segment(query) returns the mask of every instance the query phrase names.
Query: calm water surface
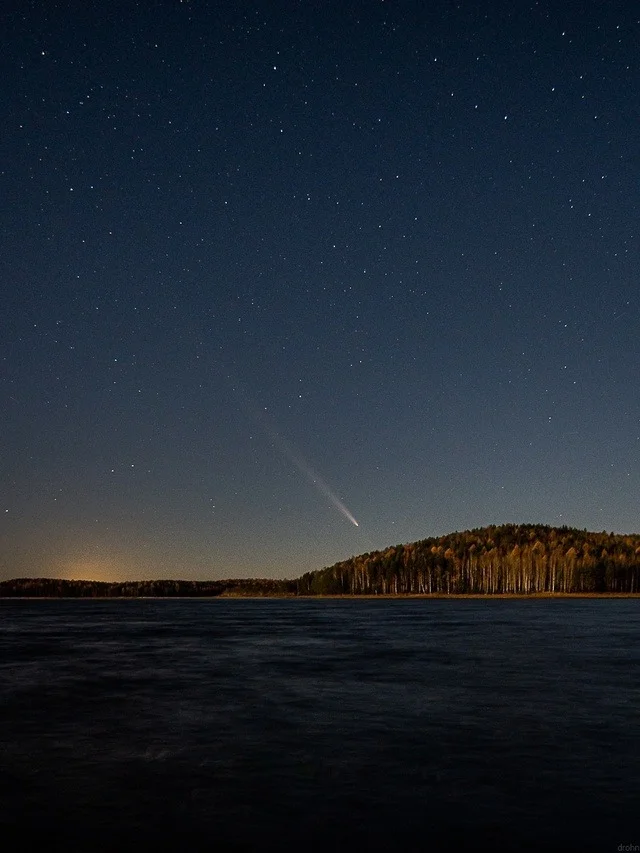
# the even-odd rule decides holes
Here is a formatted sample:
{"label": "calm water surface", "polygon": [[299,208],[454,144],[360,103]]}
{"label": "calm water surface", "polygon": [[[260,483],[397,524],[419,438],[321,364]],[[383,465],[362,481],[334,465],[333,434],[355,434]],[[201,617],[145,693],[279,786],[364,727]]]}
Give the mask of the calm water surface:
{"label": "calm water surface", "polygon": [[318,850],[545,850],[616,851],[620,845],[640,845],[640,602],[632,600],[475,601],[381,600],[256,600],[0,601],[0,838],[20,838],[20,849],[35,849],[40,832],[46,831],[48,851],[187,850]]}

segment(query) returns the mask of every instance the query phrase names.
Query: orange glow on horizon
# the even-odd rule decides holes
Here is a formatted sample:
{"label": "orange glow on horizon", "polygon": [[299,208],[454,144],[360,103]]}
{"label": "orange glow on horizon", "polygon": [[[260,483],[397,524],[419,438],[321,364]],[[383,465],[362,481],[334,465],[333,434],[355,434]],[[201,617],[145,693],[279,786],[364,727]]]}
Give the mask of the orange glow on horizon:
{"label": "orange glow on horizon", "polygon": [[91,558],[69,560],[61,562],[56,572],[56,576],[64,580],[79,580],[113,582],[118,580],[122,572],[118,571],[118,567],[110,560]]}

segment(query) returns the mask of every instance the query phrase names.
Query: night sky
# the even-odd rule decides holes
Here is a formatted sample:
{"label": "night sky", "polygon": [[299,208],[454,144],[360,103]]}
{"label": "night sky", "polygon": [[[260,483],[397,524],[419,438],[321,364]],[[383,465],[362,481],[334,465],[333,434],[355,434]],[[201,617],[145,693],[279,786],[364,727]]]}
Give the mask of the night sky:
{"label": "night sky", "polygon": [[242,2],[51,3],[15,1],[3,5],[0,80],[3,107],[0,166],[0,314],[1,462],[0,577],[49,576],[97,579],[292,577],[365,551],[492,523],[529,522],[622,532],[640,531],[640,326],[638,312],[640,161],[640,16],[637,3],[595,2]]}

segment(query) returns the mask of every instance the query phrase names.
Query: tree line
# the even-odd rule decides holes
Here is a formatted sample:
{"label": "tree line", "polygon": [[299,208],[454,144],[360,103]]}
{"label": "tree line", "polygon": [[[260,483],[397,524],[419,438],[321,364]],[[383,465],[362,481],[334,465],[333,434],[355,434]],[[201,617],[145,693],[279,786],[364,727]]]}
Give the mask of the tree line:
{"label": "tree line", "polygon": [[294,582],[290,581],[267,579],[236,579],[216,581],[157,580],[143,581],[109,582],[47,578],[18,578],[0,582],[0,597],[79,598],[201,597],[239,596],[271,596],[295,593]]}
{"label": "tree line", "polygon": [[294,579],[235,579],[215,581],[164,580],[111,582],[42,578],[21,578],[0,582],[0,597],[68,597],[87,598],[263,596],[455,594],[614,593],[640,593],[640,535],[597,533],[565,527],[508,524],[453,533],[360,555]]}

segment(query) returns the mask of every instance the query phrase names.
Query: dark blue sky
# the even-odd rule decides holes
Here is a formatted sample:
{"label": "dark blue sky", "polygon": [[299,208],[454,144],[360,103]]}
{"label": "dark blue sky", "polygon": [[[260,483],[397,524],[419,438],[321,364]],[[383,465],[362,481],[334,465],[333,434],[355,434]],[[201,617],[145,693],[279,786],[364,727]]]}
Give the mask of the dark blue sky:
{"label": "dark blue sky", "polygon": [[4,109],[0,152],[1,462],[0,576],[39,575],[108,578],[292,576],[371,549],[490,523],[535,522],[637,533],[640,486],[638,235],[640,184],[640,15],[634,3],[277,2],[163,2],[150,3],[11,3],[3,7],[0,79]]}

